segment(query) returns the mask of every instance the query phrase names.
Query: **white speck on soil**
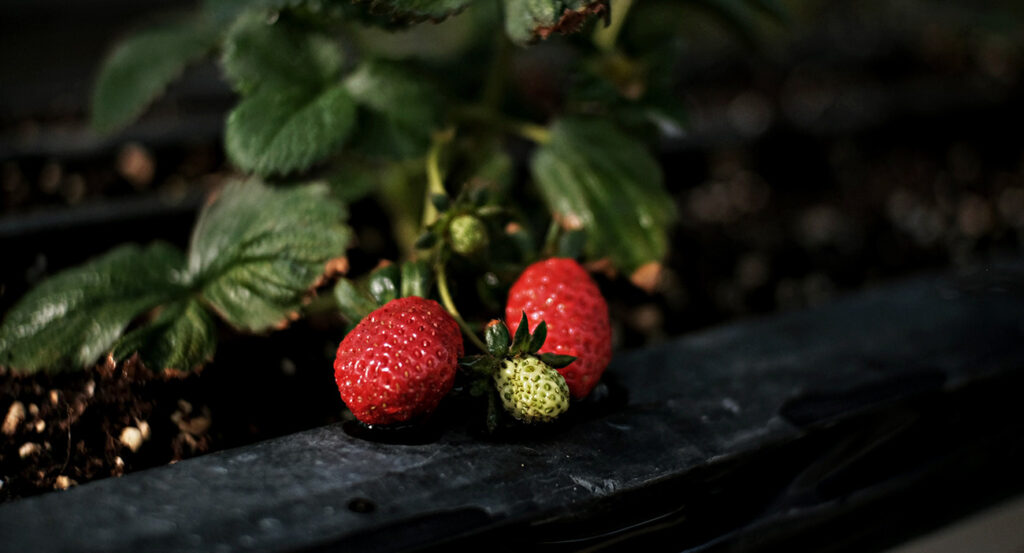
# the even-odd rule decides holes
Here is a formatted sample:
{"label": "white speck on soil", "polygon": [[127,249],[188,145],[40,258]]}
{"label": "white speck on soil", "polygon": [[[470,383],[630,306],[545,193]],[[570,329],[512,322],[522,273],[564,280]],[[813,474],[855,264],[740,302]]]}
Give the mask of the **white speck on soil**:
{"label": "white speck on soil", "polygon": [[63,490],[70,488],[72,486],[77,485],[76,481],[71,479],[65,475],[59,475],[56,479],[53,488]]}
{"label": "white speck on soil", "polygon": [[5,417],[0,431],[7,435],[12,435],[16,432],[18,427],[25,418],[25,409],[23,404],[19,401],[15,401],[11,405]]}
{"label": "white speck on soil", "polygon": [[139,428],[130,426],[123,429],[119,439],[122,445],[129,448],[132,452],[136,452],[141,446],[143,442],[143,435]]}
{"label": "white speck on soil", "polygon": [[23,459],[28,457],[36,453],[40,450],[40,446],[37,444],[32,442],[28,442],[19,447],[19,456]]}

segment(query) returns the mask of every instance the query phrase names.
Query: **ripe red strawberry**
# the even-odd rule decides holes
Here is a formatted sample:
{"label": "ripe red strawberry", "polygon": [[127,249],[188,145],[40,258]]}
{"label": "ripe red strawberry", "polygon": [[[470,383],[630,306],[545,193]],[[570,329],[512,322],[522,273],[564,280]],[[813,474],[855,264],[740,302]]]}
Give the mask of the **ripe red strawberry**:
{"label": "ripe red strawberry", "polygon": [[364,317],[339,345],[334,366],[336,382],[342,399],[358,420],[368,424],[385,424],[406,421],[418,415],[432,412],[453,386],[458,360],[464,353],[462,337],[458,325],[446,311],[434,301],[412,296],[393,300]]}
{"label": "ripe red strawberry", "polygon": [[611,359],[612,352],[610,323],[607,304],[597,286],[584,269],[573,259],[554,258],[529,265],[510,289],[506,310],[506,322],[513,333],[518,327],[522,311],[527,314],[531,332],[543,319],[547,326],[547,338],[540,351],[575,356],[576,360],[558,372],[564,377],[574,398],[584,398],[597,383]]}

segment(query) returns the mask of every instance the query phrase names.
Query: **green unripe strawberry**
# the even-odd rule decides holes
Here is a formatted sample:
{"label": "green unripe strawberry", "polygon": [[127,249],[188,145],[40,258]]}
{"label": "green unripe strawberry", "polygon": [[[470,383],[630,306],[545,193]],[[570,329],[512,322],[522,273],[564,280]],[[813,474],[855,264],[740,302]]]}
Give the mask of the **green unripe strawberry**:
{"label": "green unripe strawberry", "polygon": [[500,368],[494,375],[497,390],[505,409],[518,420],[529,423],[536,422],[550,422],[568,409],[570,396],[568,386],[562,376],[553,368],[535,357],[525,356],[504,360]]}
{"label": "green unripe strawberry", "polygon": [[488,240],[486,225],[474,215],[464,214],[456,216],[451,222],[450,229],[451,246],[453,250],[460,255],[471,255],[486,247]]}

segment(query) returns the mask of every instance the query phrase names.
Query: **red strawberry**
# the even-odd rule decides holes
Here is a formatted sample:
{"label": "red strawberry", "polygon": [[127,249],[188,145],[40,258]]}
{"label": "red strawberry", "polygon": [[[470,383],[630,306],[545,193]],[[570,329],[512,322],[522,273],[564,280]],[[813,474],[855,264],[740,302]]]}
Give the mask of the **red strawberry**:
{"label": "red strawberry", "polygon": [[597,383],[610,361],[612,352],[610,323],[607,304],[595,283],[581,266],[573,259],[553,258],[529,265],[510,289],[506,310],[506,322],[513,334],[517,328],[523,311],[527,314],[531,332],[543,319],[547,326],[547,338],[540,351],[575,356],[576,360],[558,371],[565,379],[574,398],[584,398]]}
{"label": "red strawberry", "polygon": [[463,342],[458,323],[435,301],[413,296],[393,300],[367,315],[340,343],[334,365],[336,382],[342,399],[358,420],[368,424],[385,424],[406,421],[418,415],[432,412],[453,386],[458,360],[464,353]]}

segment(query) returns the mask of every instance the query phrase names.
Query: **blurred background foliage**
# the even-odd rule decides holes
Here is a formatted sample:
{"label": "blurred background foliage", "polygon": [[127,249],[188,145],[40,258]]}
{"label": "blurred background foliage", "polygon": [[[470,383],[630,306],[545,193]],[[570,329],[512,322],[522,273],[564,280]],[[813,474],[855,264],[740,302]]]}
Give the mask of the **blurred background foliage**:
{"label": "blurred background foliage", "polygon": [[[636,345],[739,316],[817,304],[839,293],[923,269],[961,265],[992,255],[1020,252],[1024,227],[1024,145],[1017,139],[1024,58],[1021,5],[1013,1],[835,1],[637,0],[618,38],[624,62],[579,59],[578,43],[591,40],[591,29],[569,37],[555,36],[532,47],[511,49],[507,109],[518,117],[543,123],[567,107],[583,113],[612,99],[621,103],[619,122],[642,133],[655,148],[679,214],[664,284],[654,296],[622,286],[615,306],[622,343]],[[116,40],[174,10],[188,12],[195,4],[165,0],[144,3],[109,0],[98,5],[42,0],[34,3],[6,2],[0,22],[0,74],[6,83],[0,90],[0,238],[11,253],[4,268],[0,307],[5,309],[41,277],[88,257],[86,250],[54,251],[41,238],[32,245],[9,242],[19,228],[55,218],[62,207],[159,197],[192,214],[201,193],[220,183],[230,171],[221,151],[224,115],[235,99],[213,63],[196,64],[135,124],[112,136],[97,135],[87,126],[89,95],[100,62]],[[477,72],[458,69],[490,63],[496,45],[497,3],[481,2],[454,18],[399,30],[349,25],[339,36],[348,50],[422,63],[423,74],[467,96],[480,93]],[[407,231],[376,225],[384,206],[407,197],[394,185],[376,199],[359,200],[352,222],[361,252],[351,256],[354,269],[369,269],[380,258],[398,256],[393,240]],[[183,247],[192,215],[183,215],[160,228],[137,224],[139,242],[161,237]],[[527,142],[507,142],[516,180],[526,176]],[[113,234],[94,238],[88,252],[97,253],[124,239]],[[378,177],[402,180],[393,170]]]}

